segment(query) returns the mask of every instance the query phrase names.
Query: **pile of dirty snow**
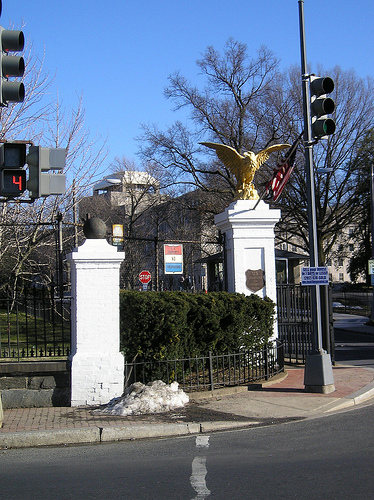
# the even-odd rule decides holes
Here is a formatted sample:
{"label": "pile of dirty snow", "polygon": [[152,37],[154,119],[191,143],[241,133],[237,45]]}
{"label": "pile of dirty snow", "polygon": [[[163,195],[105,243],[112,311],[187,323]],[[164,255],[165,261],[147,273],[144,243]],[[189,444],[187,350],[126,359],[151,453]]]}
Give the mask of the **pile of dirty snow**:
{"label": "pile of dirty snow", "polygon": [[180,408],[189,402],[189,396],[182,390],[178,388],[178,383],[174,382],[168,385],[160,380],[148,383],[147,385],[137,382],[131,385],[120,398],[116,398],[110,401],[106,407],[99,412],[102,413],[122,416],[148,414],[161,413]]}

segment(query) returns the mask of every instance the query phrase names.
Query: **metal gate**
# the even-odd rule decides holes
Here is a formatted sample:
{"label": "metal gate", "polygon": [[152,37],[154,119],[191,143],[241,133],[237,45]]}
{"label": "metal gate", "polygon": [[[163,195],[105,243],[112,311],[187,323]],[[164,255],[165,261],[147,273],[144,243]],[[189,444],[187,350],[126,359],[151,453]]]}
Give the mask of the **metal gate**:
{"label": "metal gate", "polygon": [[[311,298],[310,287],[306,286],[291,284],[277,285],[277,306],[278,338],[285,344],[285,358],[294,363],[305,363],[307,354],[312,350],[312,333]],[[320,287],[321,293],[321,300],[323,348],[331,355],[332,361],[334,361],[334,346],[331,287]]]}

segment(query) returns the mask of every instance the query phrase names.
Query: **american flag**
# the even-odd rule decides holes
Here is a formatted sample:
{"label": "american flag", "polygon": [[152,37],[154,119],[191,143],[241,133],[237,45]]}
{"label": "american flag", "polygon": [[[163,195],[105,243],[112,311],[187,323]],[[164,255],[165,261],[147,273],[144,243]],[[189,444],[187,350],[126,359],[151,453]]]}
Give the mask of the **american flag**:
{"label": "american flag", "polygon": [[274,170],[273,176],[265,185],[265,192],[264,199],[273,199],[273,202],[277,200],[281,194],[294,168],[294,162],[296,154],[297,146],[301,138],[302,133],[296,140],[287,152],[285,156],[281,162],[277,166]]}

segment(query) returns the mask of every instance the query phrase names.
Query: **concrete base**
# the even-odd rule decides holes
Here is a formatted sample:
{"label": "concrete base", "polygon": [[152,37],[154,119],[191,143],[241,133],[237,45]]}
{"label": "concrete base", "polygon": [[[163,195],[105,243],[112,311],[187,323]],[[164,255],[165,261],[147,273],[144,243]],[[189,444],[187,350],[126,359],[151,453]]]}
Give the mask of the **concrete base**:
{"label": "concrete base", "polygon": [[328,384],[330,385],[325,385],[321,386],[317,385],[318,386],[305,386],[305,392],[315,393],[324,394],[329,394],[336,391],[335,386],[334,384]]}
{"label": "concrete base", "polygon": [[[28,363],[10,363],[8,367],[0,366],[0,386],[3,409],[22,408],[64,406],[70,406],[70,372],[65,362],[32,362],[33,366]],[[1,372],[5,372],[4,376]]]}
{"label": "concrete base", "polygon": [[54,388],[56,389],[42,389],[38,390],[26,389],[11,389],[2,391],[2,400],[4,409],[27,408],[58,407],[65,407],[70,406],[70,388],[60,389]]}
{"label": "concrete base", "polygon": [[332,369],[331,358],[328,353],[317,353],[308,355],[306,360],[304,378],[305,392],[311,392],[327,394],[334,392],[335,388]]}
{"label": "concrete base", "polygon": [[101,354],[85,352],[83,353],[77,353],[72,357],[71,380],[71,406],[78,406],[99,405],[108,403],[113,398],[119,397],[123,394],[124,386],[124,358],[122,353],[117,352]]}

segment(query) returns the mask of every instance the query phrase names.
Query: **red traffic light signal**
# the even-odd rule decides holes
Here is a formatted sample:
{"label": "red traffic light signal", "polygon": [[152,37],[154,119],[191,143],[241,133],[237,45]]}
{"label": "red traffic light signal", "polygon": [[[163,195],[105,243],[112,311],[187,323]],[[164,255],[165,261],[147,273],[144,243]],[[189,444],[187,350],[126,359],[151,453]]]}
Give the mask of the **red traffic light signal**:
{"label": "red traffic light signal", "polygon": [[1,173],[1,187],[0,194],[4,196],[11,197],[18,197],[23,194],[26,189],[26,170],[3,169]]}
{"label": "red traffic light signal", "polygon": [[13,198],[18,197],[26,190],[26,170],[23,168],[26,162],[26,144],[18,143],[5,143],[0,145],[0,196]]}

